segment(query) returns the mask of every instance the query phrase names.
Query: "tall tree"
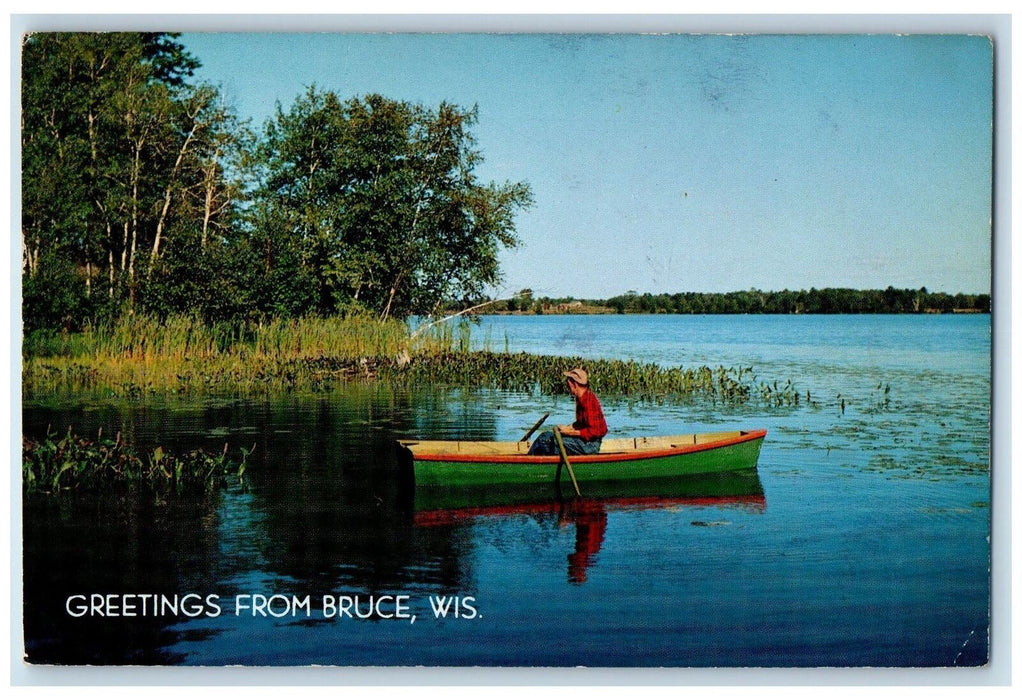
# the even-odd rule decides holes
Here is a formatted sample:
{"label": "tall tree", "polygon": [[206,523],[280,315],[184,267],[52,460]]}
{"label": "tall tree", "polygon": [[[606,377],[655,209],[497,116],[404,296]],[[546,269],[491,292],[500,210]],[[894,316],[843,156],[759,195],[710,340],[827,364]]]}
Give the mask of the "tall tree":
{"label": "tall tree", "polygon": [[[210,190],[209,220],[195,219],[194,225],[208,228],[213,217],[224,215],[223,192],[229,188],[207,181],[218,176],[216,168],[209,170],[210,150],[202,145],[212,132],[223,133],[217,91],[207,86],[192,87],[186,82],[198,64],[170,34],[138,33],[40,33],[27,36],[22,46],[22,227],[25,275],[29,280],[43,273],[40,261],[67,261],[39,279],[52,279],[58,268],[79,282],[82,298],[74,309],[67,309],[61,322],[102,300],[113,307],[136,289],[140,264],[150,270],[159,262],[172,222],[181,222],[188,194],[203,183]],[[26,323],[33,324],[32,299],[26,294]],[[96,281],[106,282],[106,295],[94,294]]]}
{"label": "tall tree", "polygon": [[279,105],[275,118],[267,124],[262,146],[263,177],[256,204],[264,222],[274,227],[259,230],[269,276],[276,263],[275,250],[298,252],[305,279],[312,283],[313,312],[332,313],[353,304],[376,311],[381,316],[431,313],[454,299],[473,296],[499,280],[498,250],[516,245],[515,216],[532,202],[530,188],[524,183],[480,184],[474,170],[482,159],[470,130],[477,120],[477,112],[444,103],[435,110],[374,95],[342,101],[336,94],[311,88],[285,112]]}

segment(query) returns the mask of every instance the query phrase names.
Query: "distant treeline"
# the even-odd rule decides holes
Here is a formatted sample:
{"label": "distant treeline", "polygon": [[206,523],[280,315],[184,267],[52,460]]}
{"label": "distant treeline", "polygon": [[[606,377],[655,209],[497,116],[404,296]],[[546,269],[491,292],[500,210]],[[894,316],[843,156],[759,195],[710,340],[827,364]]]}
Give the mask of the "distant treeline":
{"label": "distant treeline", "polygon": [[631,292],[603,300],[580,300],[572,298],[534,297],[529,290],[524,290],[512,300],[496,302],[491,309],[498,312],[548,314],[566,313],[671,314],[830,314],[889,313],[950,313],[959,312],[990,313],[990,294],[951,294],[920,289],[897,289],[889,287],[884,290],[860,290],[841,288],[771,291],[752,290],[723,293],[694,293],[656,294]]}

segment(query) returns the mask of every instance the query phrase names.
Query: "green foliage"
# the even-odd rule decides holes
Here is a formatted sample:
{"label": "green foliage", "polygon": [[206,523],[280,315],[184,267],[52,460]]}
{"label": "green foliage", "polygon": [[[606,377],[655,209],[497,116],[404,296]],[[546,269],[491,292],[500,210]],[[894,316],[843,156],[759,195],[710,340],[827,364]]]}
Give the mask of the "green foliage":
{"label": "green foliage", "polygon": [[234,321],[209,324],[194,316],[174,315],[164,318],[142,314],[126,315],[89,326],[77,333],[38,330],[27,335],[23,350],[23,390],[26,396],[41,396],[63,391],[98,391],[105,395],[137,397],[153,393],[264,391],[321,388],[335,381],[373,378],[380,364],[403,366],[416,354],[450,349],[456,341],[442,326],[411,338],[407,325],[398,319],[381,320],[364,312],[343,317],[286,319],[281,318],[251,322]]}
{"label": "green foliage", "polygon": [[[486,308],[488,313],[511,313],[600,314],[604,313],[631,314],[728,314],[913,313],[990,312],[990,294],[954,294],[928,292],[926,288],[897,290],[889,286],[887,290],[817,289],[794,291],[767,292],[756,290],[722,293],[637,294],[634,290],[607,300],[541,297],[533,299],[531,290],[524,290],[513,298],[491,302]],[[468,303],[477,304],[483,300],[476,299]]]}
{"label": "green foliage", "polygon": [[[412,336],[404,322],[357,313],[348,317],[281,319],[260,323],[224,323],[208,325],[193,317],[175,316],[164,319],[141,316],[126,317],[77,334],[40,331],[28,336],[23,387],[27,396],[73,391],[101,390],[106,395],[138,397],[156,393],[326,391],[343,382],[376,380],[418,386],[441,385],[560,395],[566,391],[562,372],[581,365],[591,372],[594,389],[602,393],[647,400],[684,400],[694,397],[733,403],[756,401],[769,406],[797,406],[802,399],[792,383],[758,382],[751,367],[683,368],[620,360],[588,360],[581,358],[471,351],[470,323],[442,324]],[[889,384],[882,401],[889,400]]]}
{"label": "green foliage", "polygon": [[[124,312],[162,320],[188,314],[209,325],[258,323],[268,318],[351,316],[368,312],[382,319],[438,315],[443,309],[468,307],[501,279],[498,254],[516,245],[516,216],[533,203],[527,183],[483,183],[475,174],[482,157],[472,133],[479,112],[443,102],[434,108],[372,94],[348,98],[312,87],[287,107],[279,106],[258,138],[239,120],[215,87],[188,82],[199,63],[171,33],[53,33],[30,34],[23,43],[21,148],[22,164],[23,317],[26,333],[47,329],[72,332],[111,323]],[[599,303],[535,298],[530,290],[489,310],[534,313],[909,313],[990,310],[990,295],[950,294],[889,287],[885,290],[818,289],[772,292],[753,290],[718,294],[624,294]]]}
{"label": "green foliage", "polygon": [[[265,251],[266,306],[294,313],[332,314],[356,305],[376,312],[382,317],[433,313],[452,299],[476,295],[500,279],[497,258],[499,248],[515,246],[514,216],[531,202],[531,192],[525,184],[485,185],[476,181],[473,171],[481,159],[469,130],[477,118],[476,112],[444,103],[435,110],[374,95],[342,101],[336,94],[311,88],[286,111],[279,107],[275,118],[267,124],[260,152],[263,179],[254,204],[253,247]],[[287,281],[302,279],[301,287]]]}
{"label": "green foliage", "polygon": [[554,395],[567,393],[563,373],[573,367],[584,366],[590,374],[593,390],[605,395],[616,395],[647,400],[685,399],[697,396],[723,402],[744,403],[754,400],[772,406],[798,405],[801,397],[789,380],[785,385],[757,383],[752,368],[664,367],[651,363],[617,360],[589,360],[578,357],[541,356],[524,353],[468,352],[426,352],[417,356],[407,368],[381,367],[381,376],[411,384],[434,385],[440,384]]}
{"label": "green foliage", "polygon": [[498,250],[515,245],[514,224],[516,213],[532,202],[528,185],[480,183],[473,172],[482,159],[471,133],[478,113],[444,103],[434,109],[373,95],[348,99],[312,88],[268,122],[258,140],[212,87],[188,82],[199,63],[170,33],[87,33],[53,32],[28,35],[23,46],[22,136],[24,316],[27,329],[54,328],[77,330],[125,311],[161,316],[190,312],[208,322],[372,311],[382,318],[431,313],[454,300],[477,294],[500,279]]}
{"label": "green foliage", "polygon": [[[889,288],[885,290],[860,290],[833,288],[771,292],[755,290],[721,293],[637,294],[632,292],[603,301],[587,301],[588,305],[609,307],[620,313],[725,314],[767,314],[902,313],[947,312],[966,309],[990,312],[990,294],[962,294],[930,293],[924,287],[918,290]],[[562,301],[543,298],[540,302],[550,306]]]}
{"label": "green foliage", "polygon": [[[201,231],[201,244],[229,232],[241,160],[238,150],[246,132],[210,86],[191,86],[186,82],[199,63],[168,33],[33,33],[24,41],[22,71],[22,228],[26,298],[24,315],[28,329],[60,325],[78,328],[102,314],[116,313],[138,301],[141,283],[160,261],[168,242],[183,232]],[[47,313],[37,300],[56,296],[55,307]]]}
{"label": "green foliage", "polygon": [[24,278],[22,293],[22,306],[26,330],[30,331],[40,328],[72,328],[76,326],[76,320],[86,316],[87,300],[81,293],[81,281],[72,262],[66,257],[47,252],[41,258],[39,274]]}
{"label": "green foliage", "polygon": [[211,324],[247,319],[255,315],[257,289],[255,271],[259,268],[254,253],[244,241],[230,242],[214,241],[201,248],[196,238],[182,237],[170,242],[161,258],[139,282],[137,307],[140,312],[162,318],[169,318],[186,309],[206,323]]}
{"label": "green foliage", "polygon": [[211,492],[226,484],[229,477],[240,479],[244,473],[251,450],[243,450],[240,462],[229,458],[226,444],[223,453],[212,454],[198,449],[182,455],[171,454],[160,447],[141,455],[135,449],[123,443],[119,434],[114,441],[99,435],[95,441],[75,435],[70,429],[64,437],[57,439],[56,434],[49,434],[40,442],[23,437],[23,458],[22,467],[23,487],[27,493],[41,492],[54,494],[67,491],[106,491],[117,488],[136,488],[145,489],[164,495],[198,491]]}
{"label": "green foliage", "polygon": [[285,213],[261,205],[256,209],[253,221],[253,232],[250,245],[255,259],[255,279],[252,290],[255,297],[256,310],[274,318],[291,318],[303,316],[315,309],[320,295],[317,291],[314,271],[305,262],[305,253],[298,239],[291,236],[276,235],[272,232],[284,230]]}

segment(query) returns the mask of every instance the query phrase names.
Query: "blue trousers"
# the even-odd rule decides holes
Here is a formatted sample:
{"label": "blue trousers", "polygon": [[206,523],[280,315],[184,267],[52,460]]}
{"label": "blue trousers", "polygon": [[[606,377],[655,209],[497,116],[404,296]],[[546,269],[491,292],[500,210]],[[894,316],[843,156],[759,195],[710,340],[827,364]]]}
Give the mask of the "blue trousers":
{"label": "blue trousers", "polygon": [[[573,436],[561,436],[566,451],[569,455],[574,454],[595,454],[599,452],[602,441],[598,439],[589,441]],[[529,455],[559,455],[556,439],[552,431],[546,431],[539,435],[530,448]]]}

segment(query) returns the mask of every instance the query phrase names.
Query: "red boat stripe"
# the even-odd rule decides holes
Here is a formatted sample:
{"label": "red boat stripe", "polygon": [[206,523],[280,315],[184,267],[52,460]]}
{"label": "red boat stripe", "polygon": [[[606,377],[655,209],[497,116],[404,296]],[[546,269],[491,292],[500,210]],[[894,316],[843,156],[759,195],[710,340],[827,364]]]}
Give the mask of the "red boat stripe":
{"label": "red boat stripe", "polygon": [[[571,463],[600,463],[624,461],[638,461],[699,452],[744,443],[765,437],[767,430],[755,430],[735,438],[695,445],[687,445],[665,450],[646,451],[631,453],[614,453],[590,455],[572,455]],[[560,456],[498,455],[457,455],[423,454],[414,456],[415,460],[472,463],[533,464],[556,463],[560,461]]]}

